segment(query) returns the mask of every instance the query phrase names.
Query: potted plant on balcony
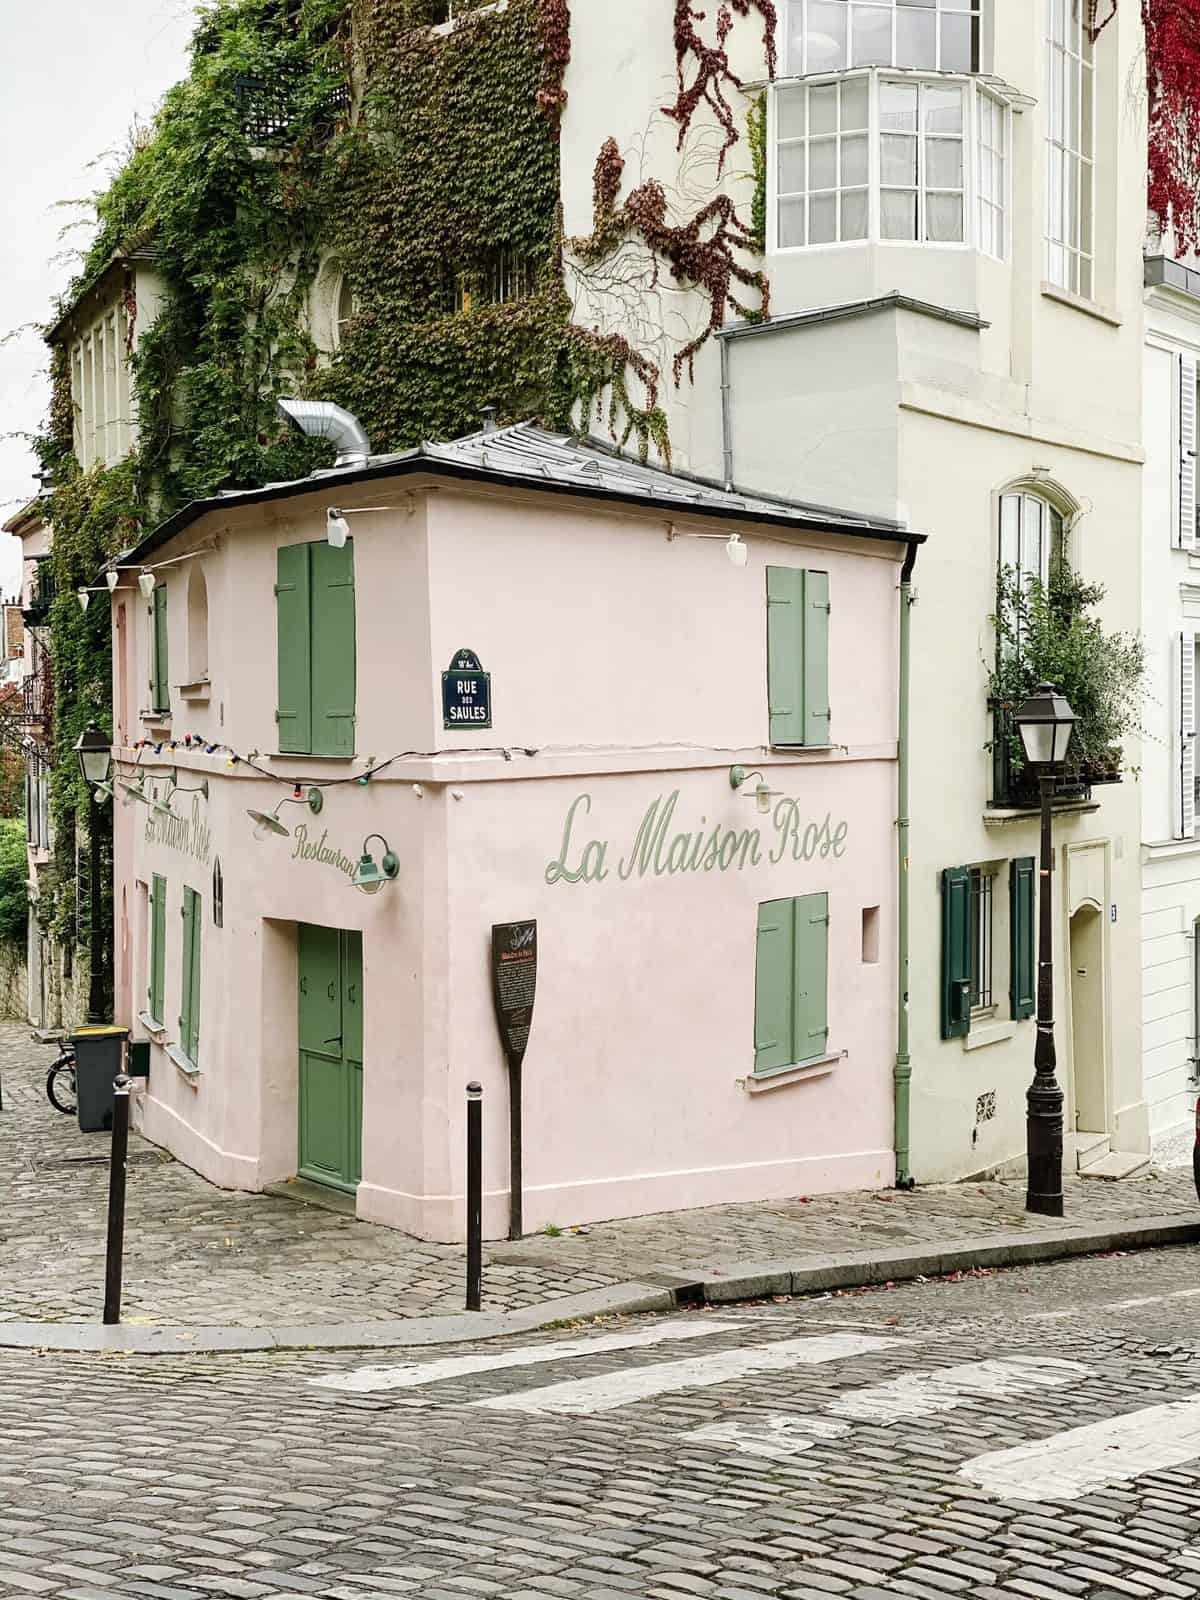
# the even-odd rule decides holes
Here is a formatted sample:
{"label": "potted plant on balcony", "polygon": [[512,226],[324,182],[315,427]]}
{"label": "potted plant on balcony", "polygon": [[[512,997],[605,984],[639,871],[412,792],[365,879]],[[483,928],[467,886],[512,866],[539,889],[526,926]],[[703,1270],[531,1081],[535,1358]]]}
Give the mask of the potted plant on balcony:
{"label": "potted plant on balcony", "polygon": [[1121,781],[1124,759],[1123,740],[1140,726],[1140,702],[1146,670],[1145,647],[1140,636],[1105,629],[1095,611],[1106,593],[1102,585],[1087,583],[1063,561],[1054,562],[1048,583],[1021,577],[1013,568],[1001,569],[994,622],[998,649],[990,673],[990,701],[996,720],[992,749],[1002,757],[1011,788],[1020,789],[1025,757],[1011,720],[1013,710],[1042,682],[1052,683],[1069,700],[1077,718],[1064,787],[1083,791],[1093,784]]}

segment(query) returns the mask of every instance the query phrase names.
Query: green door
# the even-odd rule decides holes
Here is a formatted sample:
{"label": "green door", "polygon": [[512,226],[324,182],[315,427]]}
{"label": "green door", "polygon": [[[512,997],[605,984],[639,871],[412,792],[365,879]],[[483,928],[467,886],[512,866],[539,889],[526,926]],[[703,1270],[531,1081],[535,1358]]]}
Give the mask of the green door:
{"label": "green door", "polygon": [[302,1177],[352,1192],[361,1179],[362,1069],[362,934],[301,924],[298,941],[299,1033],[299,1172]]}

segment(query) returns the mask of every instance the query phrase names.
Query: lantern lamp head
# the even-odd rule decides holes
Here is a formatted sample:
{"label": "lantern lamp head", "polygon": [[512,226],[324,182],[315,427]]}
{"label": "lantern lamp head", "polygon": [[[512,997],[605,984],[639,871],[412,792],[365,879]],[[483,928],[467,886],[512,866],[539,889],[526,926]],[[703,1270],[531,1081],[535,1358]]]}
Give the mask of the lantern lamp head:
{"label": "lantern lamp head", "polygon": [[338,508],[331,507],[327,509],[326,520],[326,534],[327,542],[331,547],[340,549],[345,547],[350,533],[349,524]]}
{"label": "lantern lamp head", "polygon": [[1061,769],[1066,759],[1076,719],[1070,704],[1051,684],[1042,683],[1017,709],[1014,716],[1026,761],[1046,773]]}
{"label": "lantern lamp head", "polygon": [[138,587],[143,597],[148,600],[152,597],[156,586],[156,581],[153,571],[144,568],[138,575]]}
{"label": "lantern lamp head", "polygon": [[737,569],[745,569],[748,559],[748,548],[741,538],[740,534],[735,532],[729,539],[725,546],[727,556],[732,565]]}
{"label": "lantern lamp head", "polygon": [[[399,873],[399,860],[389,848],[387,840],[379,835],[372,835],[363,841],[363,853],[351,879],[353,886],[368,894],[374,895],[387,883],[395,879]],[[372,839],[378,839],[383,846],[382,860],[378,863],[368,849]]]}
{"label": "lantern lamp head", "polygon": [[82,610],[86,612],[90,604],[91,596],[90,591],[85,588],[81,588],[76,591],[78,601]]}
{"label": "lantern lamp head", "polygon": [[115,569],[111,569],[105,573],[105,580],[110,593],[116,590],[120,577],[119,571]]}
{"label": "lantern lamp head", "polygon": [[111,769],[111,739],[93,722],[88,725],[74,746],[79,762],[81,774],[86,782],[92,786],[104,784],[108,781]]}

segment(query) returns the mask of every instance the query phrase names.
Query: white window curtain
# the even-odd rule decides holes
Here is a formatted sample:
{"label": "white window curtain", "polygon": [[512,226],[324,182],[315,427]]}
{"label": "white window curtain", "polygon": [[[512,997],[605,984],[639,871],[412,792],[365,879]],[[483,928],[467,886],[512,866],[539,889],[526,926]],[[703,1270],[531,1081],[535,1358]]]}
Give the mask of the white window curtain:
{"label": "white window curtain", "polygon": [[1174,762],[1176,779],[1174,806],[1174,838],[1191,839],[1195,836],[1196,722],[1196,629],[1184,629],[1175,636]]}

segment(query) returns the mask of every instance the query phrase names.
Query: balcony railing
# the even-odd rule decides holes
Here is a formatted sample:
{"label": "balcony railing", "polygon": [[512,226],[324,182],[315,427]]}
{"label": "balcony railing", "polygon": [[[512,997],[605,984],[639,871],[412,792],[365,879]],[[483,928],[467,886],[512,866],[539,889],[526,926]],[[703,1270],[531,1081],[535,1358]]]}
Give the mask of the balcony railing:
{"label": "balcony railing", "polygon": [[22,723],[27,726],[48,726],[53,702],[52,686],[49,673],[43,669],[24,679],[22,687]]}
{"label": "balcony railing", "polygon": [[37,565],[32,582],[29,603],[23,610],[23,617],[27,626],[36,626],[47,621],[51,604],[56,595],[56,584],[49,560],[40,560]]}
{"label": "balcony railing", "polygon": [[[300,77],[298,72],[280,69],[271,75],[238,74],[233,85],[242,132],[252,146],[263,148],[284,144],[298,132],[299,113],[297,94]],[[338,116],[349,112],[351,102],[349,88],[343,85],[326,97],[315,117],[316,127],[332,134]]]}

